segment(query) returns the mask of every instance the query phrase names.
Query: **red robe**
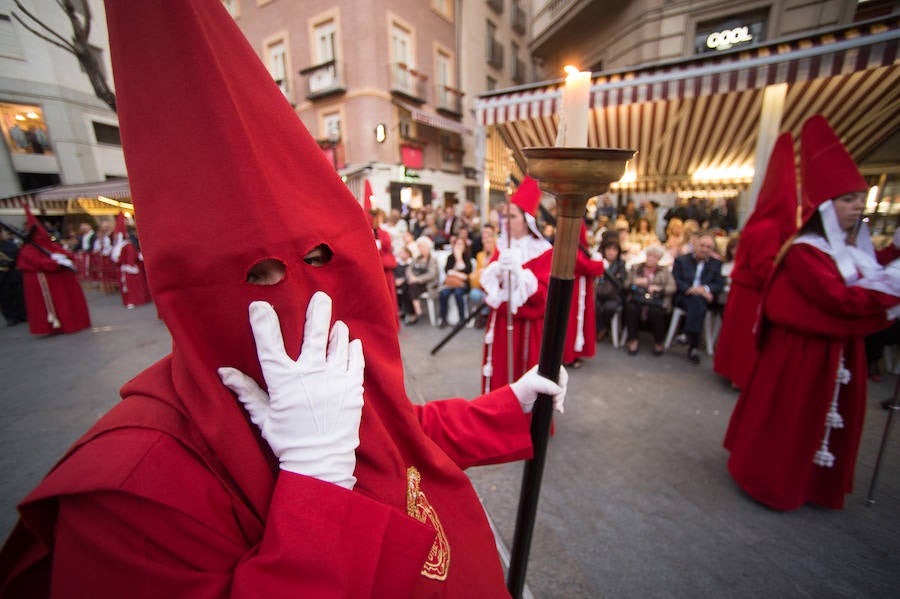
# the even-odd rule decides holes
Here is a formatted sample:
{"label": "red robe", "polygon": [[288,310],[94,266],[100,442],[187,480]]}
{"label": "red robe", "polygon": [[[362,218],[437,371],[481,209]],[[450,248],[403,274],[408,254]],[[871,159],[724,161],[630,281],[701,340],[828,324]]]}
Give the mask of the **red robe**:
{"label": "red robe", "polygon": [[139,258],[139,253],[132,243],[128,243],[122,248],[118,262],[120,273],[121,292],[123,305],[141,305],[151,302],[151,297],[142,262]]}
{"label": "red robe", "polygon": [[[808,502],[834,509],[842,508],[845,494],[852,492],[853,474],[866,405],[866,360],[862,337],[888,326],[886,309],[898,303],[895,297],[856,286],[847,286],[831,258],[809,244],[794,244],[774,273],[763,299],[764,320],[759,358],[733,412],[724,443],[731,453],[727,468],[744,491],[771,508],[782,510],[795,509]],[[828,449],[835,457],[833,467],[816,466],[812,459],[822,445],[841,355],[850,374],[849,382],[840,386],[837,408],[845,427],[829,429]]]}
{"label": "red robe", "polygon": [[[43,335],[55,333],[71,333],[90,327],[90,317],[86,301],[75,272],[61,266],[51,258],[27,243],[18,254],[17,267],[23,271],[23,282],[30,333],[37,335]],[[59,325],[55,327],[51,311]],[[60,253],[70,254],[60,249]]]}
{"label": "red robe", "polygon": [[[583,251],[579,250],[577,254],[574,274],[575,278],[563,357],[563,363],[568,364],[574,362],[576,358],[586,358],[594,356],[596,352],[596,308],[594,300],[594,279],[603,275],[604,270],[603,261],[590,259]],[[582,333],[583,339],[580,349],[576,349],[576,344],[579,327]],[[579,312],[582,316],[579,324]]]}
{"label": "red robe", "polygon": [[[400,455],[395,445],[362,434],[358,460],[377,459],[380,463],[357,466],[358,481],[354,491],[294,473],[278,470],[270,453],[272,472],[267,513],[258,513],[203,440],[172,385],[170,359],[166,357],[123,388],[124,400],[89,431],[20,506],[22,518],[0,554],[0,596],[67,597],[417,597],[506,596],[506,591],[494,539],[480,503],[462,468],[531,457],[529,419],[508,387],[472,401],[456,399],[409,407],[428,450],[417,455]],[[362,488],[392,489],[390,502],[377,501]]]}
{"label": "red robe", "polygon": [[714,361],[714,371],[726,377],[739,388],[743,388],[747,383],[758,353],[753,329],[757,319],[763,286],[771,273],[775,258],[781,246],[781,239],[778,222],[764,221],[748,227],[742,232],[731,276],[732,283],[725,308],[721,331],[716,346]]}
{"label": "red robe", "polygon": [[[490,377],[486,377],[483,368],[482,377],[482,388],[483,392],[496,390],[521,376],[539,361],[543,325],[552,259],[552,250],[548,250],[523,264],[523,268],[534,273],[538,283],[538,288],[517,311],[513,316],[513,378],[508,377],[508,356],[507,303],[503,302],[496,309],[492,309],[485,335],[493,334],[493,343],[484,343],[482,365],[490,364]],[[492,262],[497,260],[502,250],[494,253]]]}

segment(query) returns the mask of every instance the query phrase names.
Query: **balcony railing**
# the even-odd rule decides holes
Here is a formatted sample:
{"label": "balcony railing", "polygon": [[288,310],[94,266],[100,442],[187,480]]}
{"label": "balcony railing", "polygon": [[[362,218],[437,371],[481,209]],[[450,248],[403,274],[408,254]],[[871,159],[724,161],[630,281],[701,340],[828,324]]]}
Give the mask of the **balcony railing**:
{"label": "balcony railing", "polygon": [[488,43],[487,52],[487,62],[492,66],[501,70],[503,66],[503,47],[496,39],[490,39]]}
{"label": "balcony railing", "polygon": [[403,63],[397,62],[390,65],[391,92],[402,95],[410,99],[419,103],[425,103],[425,83],[427,80],[427,76]]}
{"label": "balcony railing", "polygon": [[435,90],[435,105],[438,110],[456,115],[462,115],[462,100],[465,93],[449,86],[438,84]]}
{"label": "balcony railing", "polygon": [[346,91],[346,85],[344,81],[343,70],[343,64],[333,60],[328,62],[303,69],[299,73],[307,78],[308,91],[307,96],[308,100],[322,97],[337,93],[342,93]]}

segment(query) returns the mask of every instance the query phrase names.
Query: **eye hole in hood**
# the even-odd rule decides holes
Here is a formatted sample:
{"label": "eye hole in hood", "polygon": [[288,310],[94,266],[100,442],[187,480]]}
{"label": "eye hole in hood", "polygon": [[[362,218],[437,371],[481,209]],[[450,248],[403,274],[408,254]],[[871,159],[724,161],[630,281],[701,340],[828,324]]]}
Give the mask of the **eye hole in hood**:
{"label": "eye hole in hood", "polygon": [[329,246],[323,243],[318,245],[312,249],[304,256],[303,261],[315,267],[321,267],[330,263],[333,257],[333,252]]}
{"label": "eye hole in hood", "polygon": [[267,286],[276,284],[280,282],[284,279],[286,272],[286,264],[280,260],[272,258],[267,258],[258,261],[248,269],[246,277],[246,282],[251,284]]}

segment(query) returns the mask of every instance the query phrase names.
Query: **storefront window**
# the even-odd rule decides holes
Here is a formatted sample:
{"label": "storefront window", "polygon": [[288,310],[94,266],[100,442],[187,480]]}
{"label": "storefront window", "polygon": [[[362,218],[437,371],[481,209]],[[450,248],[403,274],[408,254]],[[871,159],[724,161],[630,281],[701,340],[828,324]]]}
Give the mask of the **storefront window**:
{"label": "storefront window", "polygon": [[26,154],[52,154],[47,127],[43,118],[42,110],[39,106],[4,103],[0,103],[0,122],[6,142],[11,152]]}

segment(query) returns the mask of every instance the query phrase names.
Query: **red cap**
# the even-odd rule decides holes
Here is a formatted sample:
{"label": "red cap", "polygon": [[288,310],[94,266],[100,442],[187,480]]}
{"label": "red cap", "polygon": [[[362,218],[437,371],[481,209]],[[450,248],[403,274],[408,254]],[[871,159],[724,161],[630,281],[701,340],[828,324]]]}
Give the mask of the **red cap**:
{"label": "red cap", "polygon": [[[315,291],[325,291],[333,300],[332,319],[346,322],[352,338],[361,339],[366,361],[365,398],[357,457],[358,491],[405,510],[403,489],[393,495],[376,486],[381,476],[370,471],[385,463],[376,453],[391,450],[410,458],[431,453],[405,392],[394,311],[368,219],[272,78],[221,2],[208,0],[105,1],[121,132],[149,284],[160,314],[172,334],[171,379],[182,407],[263,518],[267,511],[274,482],[273,457],[231,392],[218,380],[218,367],[237,367],[265,387],[248,318],[248,305],[256,299],[271,303],[278,314],[287,353],[295,358],[299,355],[307,305]],[[265,258],[284,262],[286,274],[279,283],[263,287],[245,282],[249,268]],[[321,267],[306,263],[303,256],[321,244],[332,250],[331,260]],[[383,423],[406,444],[397,450]],[[224,231],[232,241],[224,244],[215,240]]]}
{"label": "red cap", "polygon": [[823,116],[815,115],[804,123],[801,134],[801,173],[803,204],[802,219],[804,223],[823,202],[850,192],[865,191],[868,187],[856,164],[841,141]]}
{"label": "red cap", "polygon": [[778,137],[771,153],[764,180],[759,191],[754,209],[744,226],[745,229],[767,221],[774,223],[778,230],[781,244],[796,231],[797,188],[793,138],[790,132],[786,132]]}
{"label": "red cap", "polygon": [[516,191],[510,198],[510,202],[518,206],[525,213],[535,216],[536,211],[541,197],[541,193],[537,181],[529,176],[526,176]]}

